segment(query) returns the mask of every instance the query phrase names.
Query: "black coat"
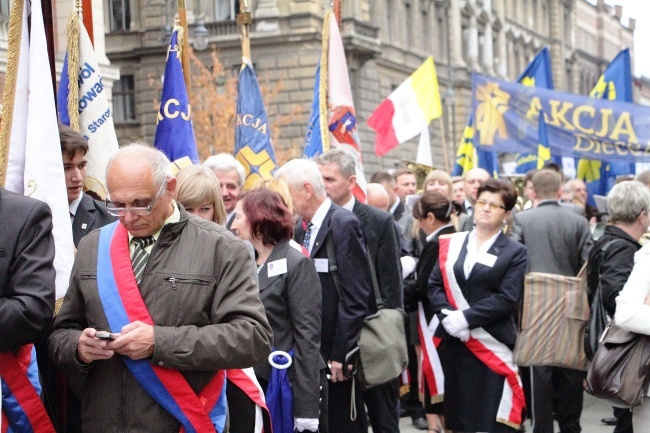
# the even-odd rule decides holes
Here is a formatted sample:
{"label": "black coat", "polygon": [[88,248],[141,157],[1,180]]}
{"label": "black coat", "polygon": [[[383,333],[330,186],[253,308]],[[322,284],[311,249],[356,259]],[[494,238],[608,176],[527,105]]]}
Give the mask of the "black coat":
{"label": "black coat", "polygon": [[[607,226],[603,236],[595,243],[590,252],[587,266],[588,294],[590,303],[597,288],[598,280],[600,275],[603,300],[605,308],[610,317],[614,316],[616,305],[615,299],[623,288],[634,266],[634,255],[642,246],[621,229],[613,226]],[[602,251],[604,246],[611,242],[606,251]],[[602,258],[599,273],[598,265]]]}
{"label": "black coat", "polygon": [[105,203],[94,199],[85,193],[82,193],[82,198],[74,217],[72,226],[73,236],[73,241],[76,248],[80,240],[94,229],[100,228],[113,222],[118,218],[108,213]]}
{"label": "black coat", "polygon": [[52,232],[53,227],[50,208],[44,202],[13,193],[0,187],[0,220],[2,224],[0,235],[0,351],[15,350],[24,345],[45,340],[53,317],[55,293],[55,270],[53,264],[55,248]]}
{"label": "black coat", "polygon": [[[328,235],[332,238],[342,288],[340,297],[336,290],[331,272],[319,272],[322,291],[322,314],[321,351],[325,359],[344,363],[346,354],[356,347],[364,318],[376,307],[373,293],[363,228],[359,220],[353,213],[332,204],[318,232],[310,255],[312,259],[328,259],[325,240]],[[302,245],[305,232],[300,221],[295,228],[294,240]]]}

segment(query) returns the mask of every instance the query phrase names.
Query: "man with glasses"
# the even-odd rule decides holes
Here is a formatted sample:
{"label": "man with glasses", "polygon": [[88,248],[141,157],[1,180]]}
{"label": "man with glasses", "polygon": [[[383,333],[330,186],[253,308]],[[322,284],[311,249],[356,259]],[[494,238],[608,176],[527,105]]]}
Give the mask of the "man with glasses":
{"label": "man with glasses", "polygon": [[[525,244],[528,250],[528,272],[538,272],[575,277],[587,259],[593,241],[587,220],[558,204],[562,189],[562,178],[560,174],[550,169],[542,169],[532,176],[532,186],[538,201],[536,208],[518,213],[514,216],[511,238]],[[533,427],[533,433],[553,432],[553,417],[554,413],[562,433],[579,433],[583,396],[582,382],[584,374],[580,371],[566,368],[542,366],[544,367],[531,367],[531,400]],[[540,344],[544,344],[546,335],[540,335]]]}
{"label": "man with glasses", "polygon": [[271,330],[259,298],[255,267],[245,246],[223,227],[190,215],[175,200],[176,180],[170,172],[168,159],[159,151],[139,143],[122,148],[113,155],[107,167],[107,186],[112,203],[108,210],[120,220],[90,234],[80,242],[68,291],[48,342],[48,353],[60,367],[71,373],[87,372],[82,422],[84,432],[140,431],[144,426],[151,431],[178,431],[182,426],[187,431],[223,431],[225,419],[224,369],[250,367],[265,360],[271,348]]}

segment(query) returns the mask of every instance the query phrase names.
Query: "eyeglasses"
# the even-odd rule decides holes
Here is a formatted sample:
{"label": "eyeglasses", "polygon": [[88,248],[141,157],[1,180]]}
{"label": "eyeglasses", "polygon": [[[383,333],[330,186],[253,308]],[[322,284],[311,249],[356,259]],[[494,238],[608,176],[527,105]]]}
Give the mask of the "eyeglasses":
{"label": "eyeglasses", "polygon": [[481,199],[476,201],[476,207],[483,207],[487,205],[492,210],[502,209],[505,210],[505,206],[497,203],[491,202],[484,200]]}
{"label": "eyeglasses", "polygon": [[112,215],[117,216],[125,216],[129,212],[134,215],[142,216],[150,214],[153,207],[167,184],[166,180],[161,186],[159,190],[150,205],[146,207],[107,207],[107,211]]}

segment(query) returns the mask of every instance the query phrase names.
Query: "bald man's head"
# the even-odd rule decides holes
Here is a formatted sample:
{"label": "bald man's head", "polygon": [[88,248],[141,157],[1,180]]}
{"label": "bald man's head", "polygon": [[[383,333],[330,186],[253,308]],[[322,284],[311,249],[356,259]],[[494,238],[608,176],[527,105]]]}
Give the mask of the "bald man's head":
{"label": "bald man's head", "polygon": [[478,192],[478,188],[486,181],[490,178],[490,174],[485,170],[481,168],[475,168],[468,171],[465,177],[464,186],[464,190],[466,198],[473,205],[477,198]]}
{"label": "bald man's head", "polygon": [[386,190],[381,184],[375,183],[369,183],[366,187],[366,194],[368,205],[375,207],[379,209],[387,211],[389,208],[389,198],[388,194]]}

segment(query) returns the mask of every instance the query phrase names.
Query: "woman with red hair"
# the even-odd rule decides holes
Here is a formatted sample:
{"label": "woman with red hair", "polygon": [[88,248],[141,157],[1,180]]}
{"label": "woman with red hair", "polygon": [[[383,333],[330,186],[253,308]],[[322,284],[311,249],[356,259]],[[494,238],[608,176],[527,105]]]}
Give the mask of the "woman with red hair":
{"label": "woman with red hair", "polygon": [[[265,307],[267,317],[273,330],[275,350],[295,353],[288,371],[293,397],[293,414],[296,431],[318,431],[320,371],[325,366],[320,353],[321,311],[322,296],[319,278],[312,261],[289,243],[293,235],[293,221],[291,213],[279,193],[263,188],[248,191],[238,200],[235,210],[235,217],[231,228],[241,240],[249,240],[255,249],[261,299]],[[262,387],[266,390],[271,373],[270,364],[264,363],[254,368]]]}

